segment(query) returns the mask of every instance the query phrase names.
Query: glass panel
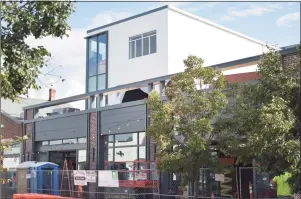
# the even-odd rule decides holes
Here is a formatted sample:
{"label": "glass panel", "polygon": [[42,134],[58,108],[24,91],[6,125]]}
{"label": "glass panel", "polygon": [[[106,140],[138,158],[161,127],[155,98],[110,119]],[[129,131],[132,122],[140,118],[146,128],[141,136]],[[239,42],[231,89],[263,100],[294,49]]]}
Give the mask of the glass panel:
{"label": "glass panel", "polygon": [[42,162],[47,162],[48,161],[48,157],[47,152],[38,152],[37,159],[37,161]]}
{"label": "glass panel", "polygon": [[113,140],[113,135],[109,135],[108,138],[108,146],[111,147],[113,146],[114,138]]}
{"label": "glass panel", "polygon": [[143,55],[148,55],[149,53],[149,39],[151,38],[147,37],[145,38],[143,38]]}
{"label": "glass panel", "polygon": [[42,146],[44,146],[49,145],[49,141],[42,141]]}
{"label": "glass panel", "polygon": [[124,168],[124,167],[130,170],[133,170],[133,161],[134,161],[138,159],[137,155],[138,157],[137,151],[137,147],[124,147],[122,148],[116,148],[115,151],[114,155],[116,164],[117,163],[120,162],[119,165],[120,169]]}
{"label": "glass panel", "polygon": [[106,88],[106,74],[101,74],[103,75],[98,75],[98,81],[97,79],[98,83],[97,81],[98,86],[97,84],[97,90],[101,90]]}
{"label": "glass panel", "polygon": [[107,34],[103,34],[98,36],[98,74],[101,74],[106,72],[106,52],[107,48],[106,50],[107,44]]}
{"label": "glass panel", "polygon": [[140,132],[139,135],[139,145],[145,145],[146,143],[146,133],[144,132]]}
{"label": "glass panel", "polygon": [[150,38],[150,54],[155,53],[156,53],[156,35],[152,36]]}
{"label": "glass panel", "polygon": [[136,40],[136,57],[138,57],[142,56],[142,40],[140,39],[138,40]]}
{"label": "glass panel", "polygon": [[156,30],[149,32],[143,34],[143,38],[144,37],[156,34]]}
{"label": "glass panel", "polygon": [[130,47],[130,58],[134,58],[135,56],[135,41],[133,41],[129,43]]}
{"label": "glass panel", "polygon": [[97,37],[94,37],[89,39],[88,48],[88,64],[89,76],[92,76],[97,74]]}
{"label": "glass panel", "polygon": [[98,77],[94,76],[93,77],[89,77],[89,78],[88,92],[91,92],[96,91],[96,78]]}
{"label": "glass panel", "polygon": [[77,139],[63,139],[63,143],[70,144],[75,144],[77,141]]}
{"label": "glass panel", "polygon": [[145,160],[146,156],[145,146],[140,146],[139,149],[139,160]]}
{"label": "glass panel", "polygon": [[108,161],[113,161],[113,148],[108,148]]}
{"label": "glass panel", "polygon": [[78,150],[78,162],[86,162],[86,150]]}
{"label": "glass panel", "polygon": [[78,143],[86,143],[87,142],[87,138],[85,137],[83,138],[78,138]]}
{"label": "glass panel", "polygon": [[49,141],[49,145],[55,145],[62,144],[62,140],[51,140],[53,141]]}
{"label": "glass panel", "polygon": [[137,145],[137,133],[131,133],[129,134],[121,134],[115,135],[115,147],[122,146]]}

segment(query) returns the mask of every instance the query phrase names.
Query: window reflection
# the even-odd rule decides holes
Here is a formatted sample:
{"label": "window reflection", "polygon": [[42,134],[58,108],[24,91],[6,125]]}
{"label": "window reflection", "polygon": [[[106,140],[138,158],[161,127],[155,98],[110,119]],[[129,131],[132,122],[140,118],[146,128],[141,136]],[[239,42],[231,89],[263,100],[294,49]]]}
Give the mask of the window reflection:
{"label": "window reflection", "polygon": [[[134,166],[134,162],[140,160],[146,160],[146,146],[145,148],[146,132],[140,132],[142,133],[133,133],[123,134],[109,135],[105,137],[107,149],[107,157],[108,163],[107,168],[113,170],[131,170],[138,169],[140,163]],[[131,178],[130,172],[128,173],[126,178]],[[138,140],[138,134],[140,135]]]}
{"label": "window reflection", "polygon": [[88,66],[89,72],[89,76],[92,76],[97,74],[97,66],[96,68],[97,64],[97,37],[94,37],[89,39],[89,53],[88,51],[89,55]]}
{"label": "window reflection", "polygon": [[139,149],[139,160],[145,160],[146,159],[146,155],[145,146],[140,146]]}
{"label": "window reflection", "polygon": [[108,138],[108,144],[109,142],[108,146],[110,147],[113,146],[114,138],[114,136],[113,135],[109,135]]}
{"label": "window reflection", "polygon": [[89,76],[87,82],[88,80],[88,92],[92,92],[97,90],[101,90],[106,88],[106,82],[107,52],[107,34],[105,33],[106,34],[101,34],[95,37],[89,38],[88,45],[88,72]]}
{"label": "window reflection", "polygon": [[129,134],[121,134],[115,135],[115,147],[123,146],[136,145],[137,145],[137,133],[133,133]]}
{"label": "window reflection", "polygon": [[139,145],[145,145],[146,141],[146,133],[144,132],[140,132],[139,135]]}
{"label": "window reflection", "polygon": [[103,34],[98,36],[98,74],[101,74],[106,72],[106,47],[107,47],[106,43],[107,39],[107,35],[105,34]]}

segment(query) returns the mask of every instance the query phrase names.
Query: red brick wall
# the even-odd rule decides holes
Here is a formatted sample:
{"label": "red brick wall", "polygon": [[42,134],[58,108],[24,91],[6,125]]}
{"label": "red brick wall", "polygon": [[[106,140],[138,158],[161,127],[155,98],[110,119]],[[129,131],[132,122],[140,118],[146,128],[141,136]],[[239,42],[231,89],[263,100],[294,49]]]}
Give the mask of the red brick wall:
{"label": "red brick wall", "polygon": [[[95,170],[96,168],[96,159],[97,139],[97,114],[95,111],[94,113],[90,113],[90,139],[89,158],[90,168],[91,170]],[[94,162],[93,160],[93,148],[95,149],[95,153]]]}
{"label": "red brick wall", "polygon": [[[96,170],[96,162],[97,156],[96,158],[97,140],[97,113],[95,112],[91,113],[90,112],[89,125],[90,135],[89,140],[90,138],[89,156],[89,169],[92,170]],[[96,198],[96,196],[95,192],[97,191],[97,187],[95,183],[89,183],[89,193],[90,191],[89,197],[92,199]],[[94,162],[93,160],[93,148],[95,149],[95,153]]]}
{"label": "red brick wall", "polygon": [[1,134],[3,135],[3,139],[7,139],[12,138],[16,136],[22,137],[22,123],[17,123],[10,118],[3,114],[1,116],[1,124],[5,125],[4,126],[1,130]]}
{"label": "red brick wall", "polygon": [[283,58],[283,63],[285,66],[289,66],[292,67],[297,66],[299,60],[297,58],[297,53],[293,53],[293,54],[284,55]]}

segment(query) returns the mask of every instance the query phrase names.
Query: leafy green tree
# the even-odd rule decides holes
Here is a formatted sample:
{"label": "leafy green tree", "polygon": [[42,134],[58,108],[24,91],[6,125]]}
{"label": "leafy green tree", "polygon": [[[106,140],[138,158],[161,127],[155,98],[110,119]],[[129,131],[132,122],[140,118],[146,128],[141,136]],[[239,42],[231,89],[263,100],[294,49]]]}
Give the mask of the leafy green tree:
{"label": "leafy green tree", "polygon": [[[14,101],[19,99],[20,95],[27,95],[30,88],[38,89],[39,87],[36,81],[41,71],[42,67],[47,66],[47,59],[52,55],[42,46],[35,48],[29,46],[25,40],[32,35],[36,39],[40,39],[47,36],[60,37],[68,36],[67,32],[71,29],[67,22],[68,18],[74,10],[74,4],[70,1],[0,1],[1,9],[1,72],[0,76],[1,86],[1,98],[7,98]],[[3,158],[3,152],[9,150],[11,147],[13,142],[21,142],[27,139],[27,136],[21,138],[16,136],[12,141],[2,141],[2,135],[0,135],[0,154],[2,160]],[[0,166],[0,172],[4,170],[1,164]],[[5,179],[1,179],[3,184],[4,180]]]}
{"label": "leafy green tree", "polygon": [[291,172],[293,175],[292,181],[296,189],[300,188],[301,177],[300,152],[301,148],[300,135],[300,82],[300,50],[298,50],[297,57],[297,64],[288,66],[283,64],[281,53],[271,48],[269,53],[263,55],[258,66],[258,71],[261,76],[256,83],[248,83],[236,85],[232,85],[232,89],[227,94],[231,101],[224,112],[217,121],[215,130],[220,132],[220,139],[224,140],[220,146],[225,153],[237,156],[242,163],[251,163],[254,159],[263,171],[268,171],[275,175],[279,175],[285,171]]}
{"label": "leafy green tree", "polygon": [[[0,159],[3,160],[3,158],[4,158],[2,153],[5,151],[6,152],[11,151],[12,147],[12,144],[18,142],[22,142],[26,140],[32,136],[30,134],[22,137],[14,137],[11,139],[6,139],[4,140],[2,135],[0,135],[0,141],[1,139],[0,146],[0,150],[1,154],[0,155]],[[9,180],[4,178],[0,178],[0,185],[8,182]],[[6,172],[7,170],[7,168],[4,168],[2,164],[0,166],[0,175],[2,171],[3,172]]]}
{"label": "leafy green tree", "polygon": [[194,56],[190,56],[184,61],[185,67],[185,72],[173,76],[167,86],[165,94],[167,98],[167,101],[162,102],[159,94],[154,91],[150,93],[148,100],[148,105],[151,115],[151,123],[147,130],[147,134],[153,138],[157,144],[157,157],[159,170],[179,174],[181,175],[182,187],[189,183],[194,184],[194,198],[198,198],[198,186],[200,175],[200,168],[206,168],[219,169],[221,165],[218,156],[213,150],[212,142],[216,136],[213,133],[212,121],[227,104],[227,97],[222,93],[226,85],[226,80],[220,71],[203,67],[203,60]]}
{"label": "leafy green tree", "polygon": [[3,63],[1,70],[1,97],[16,100],[21,95],[27,95],[29,88],[37,89],[39,88],[36,80],[40,73],[43,66],[47,65],[47,59],[51,54],[42,46],[35,48],[29,46],[25,41],[27,37],[32,36],[36,39],[40,39],[47,36],[59,37],[68,36],[67,32],[71,29],[67,22],[68,18],[74,10],[74,4],[70,1],[1,1],[2,10],[1,17],[1,28],[2,32],[1,39],[1,47]]}

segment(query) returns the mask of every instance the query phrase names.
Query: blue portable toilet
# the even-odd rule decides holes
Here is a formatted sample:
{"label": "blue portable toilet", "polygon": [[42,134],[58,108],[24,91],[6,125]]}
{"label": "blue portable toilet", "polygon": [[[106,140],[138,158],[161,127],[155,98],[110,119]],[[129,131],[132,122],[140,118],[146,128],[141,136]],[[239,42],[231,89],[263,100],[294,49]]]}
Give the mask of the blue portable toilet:
{"label": "blue portable toilet", "polygon": [[26,179],[30,180],[29,181],[27,184],[28,190],[24,192],[37,193],[41,193],[55,195],[59,195],[59,176],[58,165],[53,163],[47,162],[41,162],[27,161],[29,162],[24,162],[17,166],[17,175],[18,177],[18,173],[22,175],[25,172],[27,176]]}

